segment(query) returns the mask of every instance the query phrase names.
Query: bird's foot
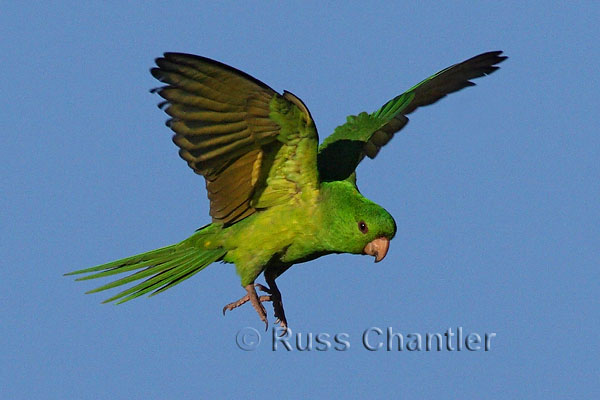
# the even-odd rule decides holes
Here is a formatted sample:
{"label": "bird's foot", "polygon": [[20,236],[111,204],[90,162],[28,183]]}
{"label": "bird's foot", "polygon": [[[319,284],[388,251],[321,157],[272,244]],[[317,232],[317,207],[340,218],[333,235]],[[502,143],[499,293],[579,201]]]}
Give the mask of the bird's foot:
{"label": "bird's foot", "polygon": [[[268,330],[268,324],[266,311],[262,303],[263,302],[271,301],[273,303],[274,315],[276,319],[274,324],[278,324],[283,329],[280,336],[284,336],[287,332],[288,328],[287,321],[282,303],[281,294],[273,280],[269,282],[270,288],[268,288],[261,284],[252,284],[245,286],[247,293],[245,296],[234,302],[227,304],[223,309],[223,314],[240,306],[250,301],[260,318],[265,324]],[[256,288],[263,292],[268,293],[267,295],[258,296],[255,289]]]}
{"label": "bird's foot", "polygon": [[[264,322],[266,326],[265,330],[269,329],[268,328],[268,324],[265,307],[261,303],[267,301],[272,301],[271,290],[260,284],[250,284],[245,287],[247,293],[245,296],[234,302],[227,304],[223,309],[223,316],[228,311],[232,310],[250,301],[253,307],[259,315],[260,319]],[[269,293],[269,295],[264,295],[259,297],[256,292],[255,287],[264,292]]]}
{"label": "bird's foot", "polygon": [[273,305],[275,319],[275,324],[279,324],[282,329],[281,337],[287,333],[288,325],[281,299],[281,297],[276,299],[271,296]]}
{"label": "bird's foot", "polygon": [[273,306],[275,319],[275,324],[279,324],[282,329],[281,336],[283,336],[287,333],[288,329],[287,321],[284,310],[280,291],[279,291],[274,279],[267,279],[267,283],[268,283],[270,287],[269,292],[272,295],[270,296]]}

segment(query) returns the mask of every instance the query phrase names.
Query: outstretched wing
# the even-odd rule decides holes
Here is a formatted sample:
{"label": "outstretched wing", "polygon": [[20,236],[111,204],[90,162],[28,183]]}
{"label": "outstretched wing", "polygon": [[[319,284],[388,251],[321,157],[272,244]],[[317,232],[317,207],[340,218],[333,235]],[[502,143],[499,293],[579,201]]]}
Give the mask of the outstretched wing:
{"label": "outstretched wing", "polygon": [[[289,200],[289,196],[298,193],[303,186],[312,182],[316,185],[316,145],[318,138],[308,111],[299,99],[286,91],[282,96],[260,81],[236,69],[208,58],[183,53],[165,53],[164,57],[156,59],[157,68],[151,68],[153,77],[168,85],[153,90],[166,100],[158,105],[171,117],[166,123],[175,133],[172,140],[180,149],[179,154],[195,172],[205,177],[213,222],[232,224],[250,215],[262,206],[257,199],[268,189],[267,178],[274,176],[273,183],[277,190],[271,196],[271,205]],[[275,179],[286,172],[279,169],[272,170],[277,161],[281,163],[286,161],[295,163],[296,171],[305,174],[293,190],[284,190],[286,185],[292,185],[285,179]],[[311,152],[306,150],[303,159],[281,160],[301,146],[306,148],[311,141],[315,143]]]}
{"label": "outstretched wing", "polygon": [[318,169],[321,181],[345,180],[351,177],[360,161],[366,156],[374,158],[382,147],[390,141],[394,134],[403,128],[408,122],[406,115],[412,112],[419,107],[429,105],[450,94],[466,87],[475,85],[470,79],[478,78],[489,74],[500,68],[495,65],[503,61],[508,57],[501,56],[502,50],[484,53],[462,62],[449,67],[424,80],[407,91],[384,104],[380,109],[370,114],[363,112],[356,116],[349,116],[346,123],[336,128],[333,134],[326,138],[319,148],[318,157]]}

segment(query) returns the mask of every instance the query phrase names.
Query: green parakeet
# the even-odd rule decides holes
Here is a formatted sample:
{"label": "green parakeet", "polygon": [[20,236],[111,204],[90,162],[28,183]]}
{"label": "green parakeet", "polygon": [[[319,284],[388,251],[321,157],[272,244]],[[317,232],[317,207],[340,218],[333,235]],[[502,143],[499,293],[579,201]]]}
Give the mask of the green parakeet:
{"label": "green parakeet", "polygon": [[[500,50],[484,53],[440,71],[389,101],[376,111],[352,116],[319,146],[316,126],[306,105],[291,92],[278,93],[260,81],[234,68],[204,57],[178,53],[166,53],[156,60],[157,67],[151,69],[151,74],[166,85],[153,90],[165,100],[158,105],[171,117],[166,123],[175,133],[172,140],[179,148],[179,154],[195,172],[205,178],[212,222],[179,243],[98,266],[72,272],[66,275],[91,273],[77,280],[99,278],[127,272],[131,274],[88,292],[97,292],[145,279],[106,300],[121,303],[147,293],[157,294],[189,278],[212,263],[219,261],[234,264],[246,293],[244,297],[225,306],[222,313],[250,302],[263,322],[268,325],[264,302],[272,302],[276,321],[285,330],[288,325],[276,279],[291,266],[333,253],[371,254],[377,263],[383,259],[396,232],[396,222],[385,209],[361,195],[356,184],[355,169],[365,156],[372,158],[408,121],[407,115],[419,107],[431,104],[450,93],[475,84],[469,80],[492,73],[505,58]],[[268,287],[254,282],[262,272]],[[267,294],[258,297],[256,287]]]}

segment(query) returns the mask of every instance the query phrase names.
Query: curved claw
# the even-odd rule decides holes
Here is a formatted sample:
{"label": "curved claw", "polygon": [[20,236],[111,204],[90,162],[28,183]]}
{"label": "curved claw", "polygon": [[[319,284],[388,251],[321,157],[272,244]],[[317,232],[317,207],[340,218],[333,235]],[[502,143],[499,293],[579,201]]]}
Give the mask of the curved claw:
{"label": "curved claw", "polygon": [[281,321],[278,317],[275,322],[276,325],[279,324],[281,331],[278,337],[284,337],[288,332],[288,328],[286,323],[284,322],[286,321]]}

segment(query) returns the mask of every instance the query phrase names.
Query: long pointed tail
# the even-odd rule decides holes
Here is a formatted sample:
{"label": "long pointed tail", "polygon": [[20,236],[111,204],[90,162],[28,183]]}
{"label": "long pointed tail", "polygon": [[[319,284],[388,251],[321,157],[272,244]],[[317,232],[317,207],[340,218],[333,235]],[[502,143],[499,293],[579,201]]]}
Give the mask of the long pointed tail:
{"label": "long pointed tail", "polygon": [[[93,267],[68,273],[64,275],[72,275],[90,273],[92,274],[76,279],[78,281],[99,278],[130,271],[140,270],[132,274],[87,292],[85,293],[94,293],[120,286],[143,278],[147,279],[107,299],[103,303],[119,300],[117,305],[150,292],[150,296],[157,294],[189,278],[213,262],[221,260],[227,251],[221,248],[205,249],[190,245],[189,239],[180,243]],[[193,236],[202,235],[202,230]]]}

